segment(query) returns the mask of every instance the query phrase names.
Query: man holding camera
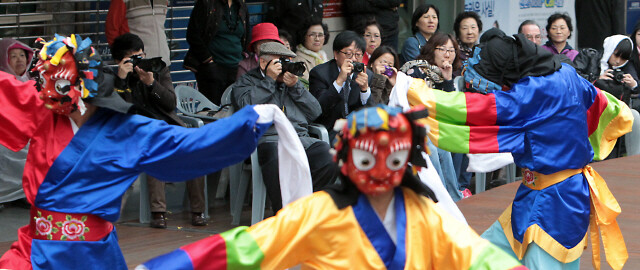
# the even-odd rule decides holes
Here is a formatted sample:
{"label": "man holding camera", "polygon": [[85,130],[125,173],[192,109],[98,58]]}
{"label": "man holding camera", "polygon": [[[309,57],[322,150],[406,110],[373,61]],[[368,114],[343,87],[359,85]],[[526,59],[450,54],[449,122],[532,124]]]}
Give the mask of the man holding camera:
{"label": "man holding camera", "polygon": [[[291,63],[290,59],[296,55],[279,42],[268,42],[260,45],[259,66],[249,71],[244,75],[233,85],[232,102],[236,108],[257,104],[274,104],[281,108],[297,132],[306,153],[309,163],[313,184],[314,191],[320,190],[336,178],[338,171],[330,156],[328,143],[309,136],[307,126],[321,114],[321,107],[317,100],[304,87],[298,78],[305,69],[300,70],[300,63]],[[258,147],[258,155],[264,182],[275,214],[282,206],[279,178],[278,165],[277,133],[273,125],[260,139]]]}
{"label": "man holding camera", "polygon": [[[127,33],[116,38],[111,46],[112,57],[119,64],[114,84],[116,90],[126,101],[134,104],[133,109],[134,113],[161,120],[173,125],[185,125],[175,113],[176,103],[176,98],[171,79],[169,69],[159,57],[145,60],[144,45],[141,39],[135,34]],[[165,215],[166,211],[166,203],[164,183],[153,177],[147,176],[152,219],[149,227],[158,228],[167,228]],[[207,224],[203,213],[206,206],[204,200],[204,179],[200,177],[186,182],[192,214],[192,226],[203,226]]]}
{"label": "man holding camera", "polygon": [[366,44],[363,37],[352,31],[345,31],[336,36],[333,44],[334,56],[335,59],[317,66],[310,71],[310,78],[309,83],[310,91],[318,100],[322,108],[322,114],[318,117],[317,122],[325,126],[329,132],[330,137],[332,140],[336,132],[332,130],[336,119],[344,118],[351,112],[356,110],[366,105],[373,103],[370,99],[371,91],[369,87],[373,74],[370,70],[367,70],[361,62]]}

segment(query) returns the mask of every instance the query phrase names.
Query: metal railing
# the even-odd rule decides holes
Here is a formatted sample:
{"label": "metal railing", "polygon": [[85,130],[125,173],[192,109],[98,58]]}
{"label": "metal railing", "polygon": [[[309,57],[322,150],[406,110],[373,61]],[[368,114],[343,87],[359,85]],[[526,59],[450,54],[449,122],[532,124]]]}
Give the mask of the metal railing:
{"label": "metal railing", "polygon": [[[9,0],[13,2],[0,2],[0,38],[13,38],[31,46],[37,37],[42,37],[49,41],[55,33],[67,35],[73,33],[78,34],[84,38],[89,37],[93,41],[93,45],[98,51],[106,64],[113,64],[110,51],[105,37],[105,23],[110,1],[106,0],[42,0],[38,1],[18,0]],[[174,84],[188,84],[195,87],[195,79],[191,72],[182,68],[183,59],[188,47],[186,40],[186,30],[194,1],[186,0],[170,0],[165,27],[171,54],[171,73]],[[266,11],[263,7],[266,1],[250,1],[246,4],[250,7],[251,25],[261,22]]]}

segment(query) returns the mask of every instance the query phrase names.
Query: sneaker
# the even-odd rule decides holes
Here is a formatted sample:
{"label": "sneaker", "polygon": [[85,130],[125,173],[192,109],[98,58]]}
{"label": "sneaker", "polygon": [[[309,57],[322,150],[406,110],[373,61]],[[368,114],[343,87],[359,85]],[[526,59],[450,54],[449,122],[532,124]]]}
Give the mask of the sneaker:
{"label": "sneaker", "polygon": [[193,212],[192,215],[192,225],[195,226],[205,226],[207,225],[207,221],[205,217],[204,213],[199,213]]}
{"label": "sneaker", "polygon": [[165,213],[159,212],[153,212],[152,215],[152,219],[150,222],[149,226],[153,228],[158,228],[162,229],[167,228],[166,218],[165,217]]}
{"label": "sneaker", "polygon": [[472,196],[472,195],[471,191],[467,188],[462,191],[461,192],[463,196],[463,199],[467,198]]}

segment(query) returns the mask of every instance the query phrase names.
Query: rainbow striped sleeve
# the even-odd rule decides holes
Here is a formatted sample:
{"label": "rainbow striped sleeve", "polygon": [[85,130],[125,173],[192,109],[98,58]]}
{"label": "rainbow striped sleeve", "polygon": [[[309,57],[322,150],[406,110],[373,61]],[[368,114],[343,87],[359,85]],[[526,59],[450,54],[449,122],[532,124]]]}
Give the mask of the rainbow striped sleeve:
{"label": "rainbow striped sleeve", "polygon": [[[288,205],[280,211],[276,215],[250,227],[238,227],[184,246],[170,253],[156,257],[144,263],[140,269],[237,269],[284,269],[298,264],[311,256],[320,256],[313,253],[316,246],[325,247],[327,243],[318,241],[318,237],[313,236],[317,229],[317,225],[322,223],[328,216],[339,214],[346,216],[346,211],[340,211],[335,207],[328,207],[332,201],[331,196],[323,192],[317,192],[312,195],[298,200]],[[307,242],[307,237],[316,240]],[[318,210],[318,205],[323,206]]]}
{"label": "rainbow striped sleeve", "polygon": [[593,148],[594,154],[594,160],[601,160],[607,157],[615,145],[617,139],[626,133],[630,132],[633,121],[633,117],[629,108],[625,103],[619,100],[607,92],[596,89],[597,93],[591,106],[587,112],[587,116],[589,140]]}
{"label": "rainbow striped sleeve", "polygon": [[411,106],[420,105],[427,107],[430,116],[425,120],[430,128],[429,137],[436,146],[445,150],[458,153],[486,153],[509,152],[518,146],[518,137],[511,131],[515,128],[506,126],[500,126],[496,125],[497,117],[496,100],[493,94],[482,95],[482,94],[458,92],[447,92],[430,89],[423,80],[413,80],[408,92],[408,99]]}
{"label": "rainbow striped sleeve", "polygon": [[263,253],[254,239],[247,231],[247,226],[242,226],[204,239],[184,246],[174,251],[154,258],[144,263],[144,267],[151,270],[158,269],[228,269],[227,266],[233,266],[233,269],[260,269],[260,265],[264,258]]}

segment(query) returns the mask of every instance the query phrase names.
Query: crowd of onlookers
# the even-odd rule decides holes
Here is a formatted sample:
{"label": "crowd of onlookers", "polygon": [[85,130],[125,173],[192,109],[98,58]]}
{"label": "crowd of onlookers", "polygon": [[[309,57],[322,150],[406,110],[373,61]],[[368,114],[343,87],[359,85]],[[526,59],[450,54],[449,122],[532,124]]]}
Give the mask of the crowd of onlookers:
{"label": "crowd of onlookers", "polygon": [[[268,103],[279,105],[298,133],[309,160],[314,190],[318,190],[333,182],[339,171],[329,152],[332,143],[310,137],[308,127],[314,123],[324,126],[332,139],[335,121],[362,107],[388,102],[390,93],[395,83],[394,73],[403,72],[412,77],[424,79],[429,86],[446,91],[466,90],[453,81],[463,73],[463,62],[473,56],[474,46],[478,44],[484,25],[475,12],[462,12],[455,18],[453,29],[442,29],[439,24],[440,14],[436,5],[424,4],[416,8],[411,19],[412,36],[403,41],[398,38],[399,0],[344,0],[345,15],[348,19],[348,29],[338,34],[330,45],[330,29],[322,20],[322,0],[298,0],[270,1],[265,22],[250,27],[247,6],[242,0],[200,0],[195,3],[187,30],[188,51],[184,59],[184,67],[195,74],[198,90],[213,103],[220,105],[224,91],[231,91],[231,100],[235,110],[247,105]],[[141,108],[138,113],[176,125],[184,125],[175,114],[176,100],[168,68],[170,58],[164,30],[167,0],[145,4],[141,1],[120,1],[112,1],[107,20],[106,35],[117,67],[115,87],[123,98]],[[636,71],[640,69],[640,26],[636,26],[631,38],[618,35],[603,40],[603,51],[572,48],[568,42],[574,29],[569,15],[556,13],[548,18],[546,27],[547,41],[542,45],[541,27],[533,21],[526,20],[518,27],[518,34],[561,58],[598,87],[613,94],[638,110],[638,76]],[[472,174],[465,171],[469,161],[466,155],[447,152],[429,143],[431,161],[451,196],[456,201],[472,195],[469,188]],[[276,211],[282,207],[278,177],[277,134],[272,128],[261,139],[258,149],[259,159],[272,208]],[[26,68],[34,55],[29,46],[6,38],[0,42],[0,69],[23,81],[30,79]],[[164,183],[151,177],[148,182],[153,216],[151,227],[166,228]],[[202,179],[195,179],[188,183],[193,225],[205,225]],[[130,60],[135,57],[148,58],[161,57],[167,66],[153,72],[134,67]],[[19,155],[15,160],[24,162],[25,150],[15,153],[2,148],[2,156]],[[303,63],[304,69],[296,70],[296,63]],[[499,174],[495,172],[495,181],[500,182]],[[324,46],[332,46],[328,55]],[[14,182],[19,185],[20,176]],[[619,151],[612,156],[623,154]]]}

